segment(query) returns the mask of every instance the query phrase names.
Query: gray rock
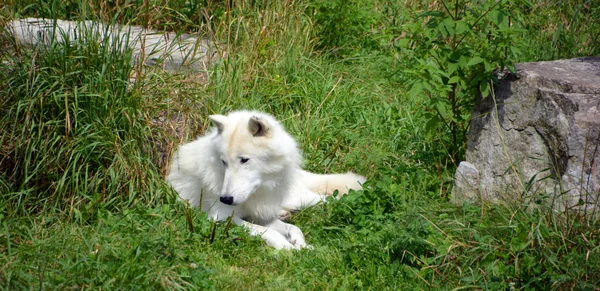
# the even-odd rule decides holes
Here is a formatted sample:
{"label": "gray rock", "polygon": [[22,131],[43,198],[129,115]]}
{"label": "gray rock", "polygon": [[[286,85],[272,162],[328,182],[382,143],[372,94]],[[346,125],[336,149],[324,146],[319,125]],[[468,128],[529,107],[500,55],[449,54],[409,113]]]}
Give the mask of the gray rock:
{"label": "gray rock", "polygon": [[[461,195],[462,200],[457,200],[453,202],[457,204],[462,203],[463,200],[467,200],[469,202],[476,202],[476,198],[480,197],[481,193],[480,189],[479,172],[474,165],[468,162],[464,161],[459,164],[455,174],[454,187],[455,188],[461,189]],[[458,198],[453,196],[452,199]]]}
{"label": "gray rock", "polygon": [[134,62],[142,61],[145,65],[160,66],[165,70],[176,71],[183,70],[197,72],[205,72],[222,52],[220,47],[207,39],[188,34],[178,34],[171,32],[161,32],[144,28],[139,26],[117,25],[107,25],[93,21],[69,21],[38,18],[26,18],[18,20],[14,20],[8,23],[8,30],[20,44],[29,45],[47,45],[51,42],[78,41],[84,34],[86,40],[94,39],[104,44],[116,45],[133,50]]}
{"label": "gray rock", "polygon": [[547,62],[517,64],[517,74],[507,74],[496,87],[491,97],[478,99],[473,112],[465,160],[474,167],[460,165],[455,176],[455,183],[452,193],[454,203],[481,199],[494,201],[503,200],[514,200],[525,203],[545,201],[551,202],[555,209],[566,209],[598,206],[600,189],[600,56]]}

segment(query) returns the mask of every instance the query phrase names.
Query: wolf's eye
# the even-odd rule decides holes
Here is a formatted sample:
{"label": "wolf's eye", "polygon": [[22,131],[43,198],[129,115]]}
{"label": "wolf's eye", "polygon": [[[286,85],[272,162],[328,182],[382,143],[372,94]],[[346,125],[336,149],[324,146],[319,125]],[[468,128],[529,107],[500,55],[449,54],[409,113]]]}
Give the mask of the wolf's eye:
{"label": "wolf's eye", "polygon": [[242,164],[244,164],[249,161],[249,158],[240,158],[241,165]]}
{"label": "wolf's eye", "polygon": [[224,166],[227,166],[227,163],[223,160],[221,160]]}

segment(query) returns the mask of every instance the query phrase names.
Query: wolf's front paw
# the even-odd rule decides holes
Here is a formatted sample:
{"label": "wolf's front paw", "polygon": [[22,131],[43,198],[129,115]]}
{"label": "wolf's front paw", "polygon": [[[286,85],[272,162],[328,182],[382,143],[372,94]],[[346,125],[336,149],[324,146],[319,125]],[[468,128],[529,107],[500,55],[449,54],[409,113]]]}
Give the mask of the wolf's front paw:
{"label": "wolf's front paw", "polygon": [[300,249],[308,247],[308,246],[304,240],[303,239],[301,240],[290,240],[290,242],[296,249]]}
{"label": "wolf's front paw", "polygon": [[291,226],[287,235],[288,241],[297,248],[299,249],[303,248],[307,246],[304,236],[302,232],[298,227],[294,226]]}
{"label": "wolf's front paw", "polygon": [[295,246],[295,245],[288,241],[283,239],[279,239],[275,240],[267,241],[267,244],[272,247],[278,250],[291,250],[299,248]]}
{"label": "wolf's front paw", "polygon": [[290,236],[290,238],[284,242],[278,242],[277,245],[273,245],[276,249],[295,250],[299,250],[305,248],[313,249],[308,245],[307,245],[305,241],[303,236],[299,236],[293,235],[295,236]]}

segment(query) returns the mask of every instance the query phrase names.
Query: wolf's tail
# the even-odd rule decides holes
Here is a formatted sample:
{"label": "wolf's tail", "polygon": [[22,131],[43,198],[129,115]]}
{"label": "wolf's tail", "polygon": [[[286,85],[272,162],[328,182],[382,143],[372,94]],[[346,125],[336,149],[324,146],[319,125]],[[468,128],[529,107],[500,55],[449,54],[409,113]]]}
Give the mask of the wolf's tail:
{"label": "wolf's tail", "polygon": [[318,174],[302,171],[302,176],[304,184],[313,192],[323,195],[332,195],[336,189],[339,195],[344,195],[348,193],[349,189],[356,190],[362,190],[362,185],[366,180],[366,178],[351,172],[348,172],[344,174]]}

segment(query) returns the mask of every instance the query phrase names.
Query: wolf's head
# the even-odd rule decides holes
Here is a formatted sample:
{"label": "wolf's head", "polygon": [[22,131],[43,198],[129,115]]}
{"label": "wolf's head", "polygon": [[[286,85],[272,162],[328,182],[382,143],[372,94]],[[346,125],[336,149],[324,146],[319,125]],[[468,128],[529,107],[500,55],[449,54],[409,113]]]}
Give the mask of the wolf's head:
{"label": "wolf's head", "polygon": [[234,205],[243,203],[254,195],[271,195],[277,186],[288,182],[290,170],[299,166],[300,156],[295,141],[287,134],[279,123],[272,117],[266,114],[258,112],[239,111],[233,112],[226,116],[222,115],[211,115],[210,118],[216,126],[217,133],[215,142],[224,172],[223,185],[220,195],[220,201],[225,204]]}

